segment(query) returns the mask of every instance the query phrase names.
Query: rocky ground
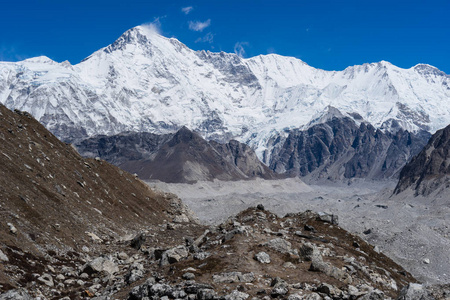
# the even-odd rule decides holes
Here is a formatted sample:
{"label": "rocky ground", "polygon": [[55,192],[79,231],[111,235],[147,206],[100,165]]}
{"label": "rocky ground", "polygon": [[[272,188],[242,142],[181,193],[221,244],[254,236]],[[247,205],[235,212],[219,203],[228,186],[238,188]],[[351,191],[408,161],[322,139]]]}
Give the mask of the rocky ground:
{"label": "rocky ground", "polygon": [[[220,223],[231,214],[235,214],[247,207],[262,203],[270,210],[280,215],[292,212],[310,210],[331,213],[339,216],[341,226],[368,241],[408,270],[419,280],[426,283],[450,283],[450,252],[444,249],[450,249],[450,209],[448,201],[450,192],[415,197],[413,191],[406,191],[398,195],[392,196],[395,182],[389,182],[354,180],[345,184],[324,182],[319,185],[307,185],[296,179],[270,181],[258,180],[250,182],[202,182],[192,185],[158,183],[154,182],[148,184],[182,195],[182,200],[200,216],[202,222],[213,224]],[[224,191],[234,191],[227,195]]]}
{"label": "rocky ground", "polygon": [[[64,261],[53,261],[29,279],[27,290],[16,289],[0,295],[0,299],[79,299],[271,299],[394,299],[410,294],[431,296],[432,292],[424,289],[409,273],[360,238],[347,232],[339,227],[335,216],[309,212],[289,214],[281,218],[259,206],[245,211],[217,226],[198,225],[180,217],[169,223],[151,228],[138,234],[132,239],[120,241],[106,241],[98,244],[93,252],[78,253],[77,257]],[[449,292],[448,287],[439,287],[433,292],[435,297],[423,299],[445,299],[445,292]]]}

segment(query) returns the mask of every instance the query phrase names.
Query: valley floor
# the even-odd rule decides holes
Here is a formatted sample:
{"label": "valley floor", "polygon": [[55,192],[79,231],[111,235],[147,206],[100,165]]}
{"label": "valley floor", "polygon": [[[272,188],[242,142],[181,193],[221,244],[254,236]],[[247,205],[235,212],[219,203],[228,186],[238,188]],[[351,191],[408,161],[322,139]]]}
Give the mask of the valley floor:
{"label": "valley floor", "polygon": [[225,182],[221,181],[207,182],[198,182],[194,184],[170,184],[159,182],[149,182],[149,186],[177,194],[197,215],[201,221],[207,224],[217,224],[250,206],[255,206],[260,203],[270,210],[280,215],[292,212],[301,212],[307,210],[330,213],[338,215],[340,226],[347,230],[358,234],[404,267],[419,280],[426,283],[450,283],[450,202],[450,191],[444,194],[414,197],[412,192],[406,191],[399,195],[392,196],[392,191],[395,186],[395,182],[354,181],[347,183],[332,183],[328,182],[308,185],[296,178],[281,180],[261,180]]}

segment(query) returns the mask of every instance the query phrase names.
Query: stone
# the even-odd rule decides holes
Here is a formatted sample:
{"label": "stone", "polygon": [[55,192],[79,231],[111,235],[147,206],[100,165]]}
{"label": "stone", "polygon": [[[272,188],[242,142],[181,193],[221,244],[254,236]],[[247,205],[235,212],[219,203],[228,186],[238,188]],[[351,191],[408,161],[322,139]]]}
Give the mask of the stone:
{"label": "stone", "polygon": [[37,281],[50,287],[54,287],[54,283],[53,279],[51,275],[47,273],[44,273],[43,275],[37,278]]}
{"label": "stone", "polygon": [[317,292],[326,294],[326,295],[330,296],[335,293],[334,292],[335,288],[333,286],[326,283],[322,283],[316,290]]}
{"label": "stone", "polygon": [[56,277],[56,279],[60,281],[64,281],[65,280],[65,276],[61,274],[58,274]]}
{"label": "stone", "polygon": [[430,259],[426,258],[423,260],[424,265],[425,264],[430,264]]}
{"label": "stone", "polygon": [[[357,299],[362,300],[384,300],[385,298],[384,293],[381,291],[376,289],[374,290],[373,290],[359,298]],[[425,299],[419,298],[412,298],[415,299],[419,299],[423,300]]]}
{"label": "stone", "polygon": [[287,262],[283,264],[283,268],[288,269],[296,269],[297,267],[291,262]]}
{"label": "stone", "polygon": [[324,299],[318,294],[316,293],[313,293],[306,295],[301,299],[306,300],[320,300]]}
{"label": "stone", "polygon": [[195,278],[195,274],[191,273],[192,272],[188,272],[182,275],[182,277],[183,279],[188,280],[193,280]]}
{"label": "stone", "polygon": [[1,294],[0,295],[0,300],[33,300],[33,296],[32,298],[25,289],[17,289],[13,290],[9,290],[8,292]]}
{"label": "stone", "polygon": [[225,300],[246,300],[249,296],[249,294],[235,290],[230,294],[225,296]]}
{"label": "stone", "polygon": [[9,259],[0,249],[0,261],[8,262],[9,260]]}
{"label": "stone", "polygon": [[18,230],[17,229],[12,223],[7,223],[8,226],[10,231],[12,234],[16,234]]}
{"label": "stone", "polygon": [[318,212],[318,217],[316,218],[320,221],[332,224],[333,225],[337,225],[339,224],[338,217],[337,215],[330,214],[322,212]]}
{"label": "stone", "polygon": [[105,272],[111,275],[120,271],[117,265],[112,261],[106,258],[102,257],[98,257],[93,260],[85,265],[82,269],[82,272],[89,274],[100,272]]}
{"label": "stone", "polygon": [[121,252],[117,254],[118,259],[119,259],[124,261],[128,259],[129,257],[125,252]]}
{"label": "stone", "polygon": [[271,285],[273,287],[271,292],[271,296],[273,297],[277,297],[286,295],[289,291],[288,284],[282,279],[278,277],[277,277],[272,280]]}
{"label": "stone", "polygon": [[254,255],[254,259],[259,262],[265,264],[269,264],[271,261],[269,254],[268,254],[265,252],[260,252]]}
{"label": "stone", "polygon": [[180,214],[182,215],[176,215],[173,220],[173,223],[188,223],[190,222],[189,217],[184,214]]}
{"label": "stone", "polygon": [[262,204],[258,204],[257,207],[258,210],[264,211],[265,209],[264,205]]}
{"label": "stone", "polygon": [[141,250],[140,249],[145,241],[146,237],[145,237],[144,233],[139,233],[131,240],[130,245],[133,248],[137,250]]}
{"label": "stone", "polygon": [[292,250],[291,246],[292,247],[291,243],[281,238],[275,238],[264,244],[266,246],[272,249],[281,253],[290,253]]}
{"label": "stone", "polygon": [[255,280],[255,276],[252,272],[243,274],[244,273],[238,272],[229,272],[227,273],[223,273],[215,275],[213,275],[213,281],[216,283],[235,283],[239,282],[246,283],[250,283],[254,281]]}
{"label": "stone", "polygon": [[80,276],[81,279],[88,279],[89,277],[90,276],[86,273],[82,273]]}
{"label": "stone", "polygon": [[313,259],[314,258],[321,259],[321,255],[317,248],[314,244],[310,243],[305,243],[301,246],[300,251],[300,258],[305,261],[312,261]]}
{"label": "stone", "polygon": [[162,266],[175,263],[189,256],[189,252],[187,247],[185,246],[179,246],[168,250],[163,253],[160,264]]}
{"label": "stone", "polygon": [[216,299],[217,294],[214,290],[210,289],[199,289],[197,293],[197,299],[200,300],[212,300]]}
{"label": "stone", "polygon": [[193,257],[195,261],[196,260],[203,260],[207,258],[211,255],[209,252],[198,252],[200,253],[195,253]]}

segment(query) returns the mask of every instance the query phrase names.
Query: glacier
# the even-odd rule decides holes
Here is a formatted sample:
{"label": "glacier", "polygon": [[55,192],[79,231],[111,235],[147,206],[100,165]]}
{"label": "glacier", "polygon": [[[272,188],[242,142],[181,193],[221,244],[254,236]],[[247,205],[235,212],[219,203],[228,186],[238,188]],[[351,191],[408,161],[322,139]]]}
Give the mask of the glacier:
{"label": "glacier", "polygon": [[184,126],[196,131],[204,138],[224,142],[233,138],[250,145],[261,159],[271,145],[271,140],[296,128],[304,129],[323,120],[335,108],[339,114],[351,117],[358,123],[367,122],[379,129],[394,132],[401,128],[413,132],[424,130],[432,133],[450,123],[450,76],[430,65],[420,64],[405,70],[385,61],[348,67],[342,71],[328,71],[314,68],[299,59],[273,54],[242,58],[235,54],[192,50],[176,39],[163,37],[149,27],[137,26],[124,33],[112,44],[95,52],[78,64],[72,65],[67,61],[59,63],[43,56],[16,62],[0,62],[0,102],[9,108],[27,111],[61,139],[70,142],[101,134],[111,135],[126,131],[147,132],[162,134],[174,132]]}

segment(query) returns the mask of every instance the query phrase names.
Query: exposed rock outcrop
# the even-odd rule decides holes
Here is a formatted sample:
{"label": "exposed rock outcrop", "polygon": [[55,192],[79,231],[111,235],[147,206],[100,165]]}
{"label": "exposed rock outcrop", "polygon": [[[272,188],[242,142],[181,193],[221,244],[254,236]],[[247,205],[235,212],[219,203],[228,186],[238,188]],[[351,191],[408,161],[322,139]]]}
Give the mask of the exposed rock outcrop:
{"label": "exposed rock outcrop", "polygon": [[400,129],[395,134],[383,131],[363,122],[358,126],[352,118],[338,115],[331,117],[323,123],[314,125],[306,130],[292,130],[285,139],[281,138],[277,141],[282,145],[273,147],[274,151],[270,156],[270,168],[278,173],[285,173],[291,176],[306,176],[313,179],[322,178],[336,180],[350,178],[362,178],[373,179],[396,178],[401,169],[412,156],[418,153],[430,136],[426,131],[415,134]]}
{"label": "exposed rock outcrop", "polygon": [[269,168],[260,162],[252,149],[248,146],[233,140],[225,144],[204,140],[201,136],[185,127],[174,134],[158,135],[147,133],[125,133],[111,137],[101,136],[88,139],[77,144],[78,151],[83,155],[90,157],[98,156],[132,173],[137,173],[141,179],[155,179],[167,182],[194,182],[200,180],[211,180],[215,179],[228,180],[248,179],[257,177],[268,179],[277,177]]}
{"label": "exposed rock outcrop", "polygon": [[428,143],[419,154],[412,159],[401,171],[399,181],[394,192],[398,194],[408,188],[411,188],[415,190],[416,195],[428,195],[439,189],[448,189],[450,186],[450,125],[445,128],[437,131],[430,139]]}

